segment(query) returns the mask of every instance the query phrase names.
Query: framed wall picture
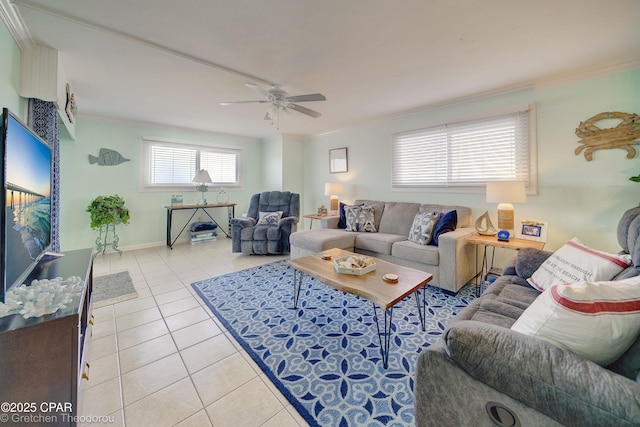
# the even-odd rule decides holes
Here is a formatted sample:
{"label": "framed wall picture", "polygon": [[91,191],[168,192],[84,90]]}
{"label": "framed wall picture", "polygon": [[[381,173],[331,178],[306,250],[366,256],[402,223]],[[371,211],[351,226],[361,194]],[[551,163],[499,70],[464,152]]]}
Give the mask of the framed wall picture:
{"label": "framed wall picture", "polygon": [[533,221],[529,220],[520,221],[520,225],[516,233],[516,237],[521,239],[542,242],[546,242],[547,236],[548,222]]}
{"label": "framed wall picture", "polygon": [[348,164],[347,147],[331,149],[329,151],[330,173],[342,173],[348,171]]}

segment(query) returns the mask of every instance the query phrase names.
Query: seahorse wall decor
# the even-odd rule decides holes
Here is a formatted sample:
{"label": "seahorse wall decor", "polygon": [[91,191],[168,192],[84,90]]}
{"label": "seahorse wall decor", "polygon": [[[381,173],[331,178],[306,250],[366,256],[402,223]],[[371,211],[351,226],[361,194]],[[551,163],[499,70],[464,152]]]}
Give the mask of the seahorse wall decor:
{"label": "seahorse wall decor", "polygon": [[[575,134],[582,139],[577,142],[581,145],[575,149],[575,154],[579,155],[582,150],[584,150],[584,156],[587,161],[593,160],[593,152],[597,150],[618,148],[627,149],[627,158],[631,159],[635,157],[636,151],[632,144],[640,144],[640,125],[640,116],[637,114],[618,112],[604,112],[594,116],[583,122],[582,121],[576,129]],[[618,119],[622,121],[615,127],[602,129],[595,124],[603,119]]]}

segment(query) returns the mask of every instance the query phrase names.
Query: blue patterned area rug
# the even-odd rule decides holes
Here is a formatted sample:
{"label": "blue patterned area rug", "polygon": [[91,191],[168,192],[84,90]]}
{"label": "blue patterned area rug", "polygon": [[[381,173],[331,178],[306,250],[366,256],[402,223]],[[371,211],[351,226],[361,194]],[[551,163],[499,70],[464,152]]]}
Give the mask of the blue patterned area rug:
{"label": "blue patterned area rug", "polygon": [[340,292],[305,275],[297,310],[293,308],[293,271],[285,260],[193,283],[193,287],[213,312],[309,424],[315,426],[414,426],[413,394],[415,365],[419,351],[433,343],[442,333],[450,319],[473,299],[474,289],[468,285],[454,297],[427,285],[426,332],[422,331],[414,297],[409,297],[395,306],[393,314],[393,336],[389,352],[388,369],[384,369],[381,359],[372,303],[358,297]]}

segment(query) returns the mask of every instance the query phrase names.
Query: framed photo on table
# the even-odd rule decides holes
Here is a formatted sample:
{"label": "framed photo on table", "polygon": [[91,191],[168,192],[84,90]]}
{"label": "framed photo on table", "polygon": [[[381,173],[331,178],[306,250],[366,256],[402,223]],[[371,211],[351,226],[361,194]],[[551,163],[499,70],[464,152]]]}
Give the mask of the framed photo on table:
{"label": "framed photo on table", "polygon": [[520,225],[516,233],[516,237],[521,239],[542,242],[546,242],[547,236],[548,222],[544,222],[528,220],[520,221]]}
{"label": "framed photo on table", "polygon": [[331,149],[329,151],[330,173],[340,173],[348,171],[348,166],[347,147]]}

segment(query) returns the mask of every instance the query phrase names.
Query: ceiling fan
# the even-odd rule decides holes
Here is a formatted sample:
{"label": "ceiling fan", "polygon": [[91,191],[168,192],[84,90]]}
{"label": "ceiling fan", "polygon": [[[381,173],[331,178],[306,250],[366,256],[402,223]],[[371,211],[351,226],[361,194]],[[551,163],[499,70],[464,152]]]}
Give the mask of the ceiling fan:
{"label": "ceiling fan", "polygon": [[321,113],[297,104],[300,102],[325,101],[326,97],[319,93],[294,96],[290,96],[279,84],[274,84],[271,89],[267,90],[254,84],[249,83],[245,83],[246,86],[264,96],[264,100],[237,101],[221,102],[220,105],[242,104],[251,103],[266,103],[271,104],[270,109],[265,116],[265,120],[270,120],[278,122],[280,111],[286,112],[290,109],[315,118],[321,117]]}

